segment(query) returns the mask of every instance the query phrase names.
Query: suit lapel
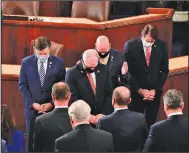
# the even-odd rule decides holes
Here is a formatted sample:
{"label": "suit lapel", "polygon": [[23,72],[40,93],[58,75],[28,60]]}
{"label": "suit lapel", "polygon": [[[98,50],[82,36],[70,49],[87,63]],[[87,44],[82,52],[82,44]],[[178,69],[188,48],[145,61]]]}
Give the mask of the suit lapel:
{"label": "suit lapel", "polygon": [[[52,57],[53,56],[49,56],[48,60],[46,73],[44,83],[45,84],[48,79],[48,76],[52,73],[54,66],[54,61]],[[47,83],[48,83],[48,82],[47,81]]]}
{"label": "suit lapel", "polygon": [[153,60],[156,56],[156,52],[157,54],[156,49],[156,42],[154,42],[153,46],[152,44],[151,54],[149,66],[149,70],[150,69],[153,67],[154,63],[155,62],[157,61]]}
{"label": "suit lapel", "polygon": [[111,72],[113,66],[115,61],[115,59],[114,55],[112,51],[110,51],[109,58],[107,64],[108,68],[108,72]]}
{"label": "suit lapel", "polygon": [[83,81],[84,83],[90,91],[91,92],[94,94],[90,83],[86,72],[83,68],[83,66],[81,62],[79,65],[78,63],[78,66],[79,70],[83,76]]}
{"label": "suit lapel", "polygon": [[102,92],[100,90],[100,86],[102,86],[101,82],[100,73],[101,73],[99,68],[97,68],[95,72],[96,80],[96,94],[97,96],[98,92]]}
{"label": "suit lapel", "polygon": [[147,72],[148,67],[147,66],[146,59],[144,51],[142,42],[141,38],[139,38],[139,42],[140,54],[141,59],[144,64],[145,69]]}
{"label": "suit lapel", "polygon": [[40,86],[41,82],[40,84],[40,79],[39,75],[37,62],[38,60],[36,56],[34,54],[34,57],[33,64],[31,64],[33,67],[34,74],[36,74],[35,77],[36,75],[36,79],[39,86]]}

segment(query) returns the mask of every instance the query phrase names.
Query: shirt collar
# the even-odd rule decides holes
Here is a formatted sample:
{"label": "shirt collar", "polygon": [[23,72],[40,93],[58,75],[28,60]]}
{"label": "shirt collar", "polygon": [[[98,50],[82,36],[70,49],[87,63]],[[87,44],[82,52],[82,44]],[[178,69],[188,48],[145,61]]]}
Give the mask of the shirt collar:
{"label": "shirt collar", "polygon": [[55,106],[55,108],[68,108],[68,106]]}
{"label": "shirt collar", "polygon": [[114,111],[122,110],[127,109],[129,108],[115,108]]}
{"label": "shirt collar", "polygon": [[175,113],[171,113],[167,116],[169,117],[175,115],[182,115],[184,113],[180,112],[173,112]]}

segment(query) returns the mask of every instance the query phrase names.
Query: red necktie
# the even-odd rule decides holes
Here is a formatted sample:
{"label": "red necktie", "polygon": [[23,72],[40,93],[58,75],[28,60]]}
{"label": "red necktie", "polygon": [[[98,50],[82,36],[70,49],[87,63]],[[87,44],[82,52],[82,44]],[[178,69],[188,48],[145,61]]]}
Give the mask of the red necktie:
{"label": "red necktie", "polygon": [[146,60],[147,66],[149,66],[151,54],[150,47],[146,47]]}
{"label": "red necktie", "polygon": [[96,94],[96,87],[93,79],[91,73],[88,73],[88,78],[92,88],[94,94]]}

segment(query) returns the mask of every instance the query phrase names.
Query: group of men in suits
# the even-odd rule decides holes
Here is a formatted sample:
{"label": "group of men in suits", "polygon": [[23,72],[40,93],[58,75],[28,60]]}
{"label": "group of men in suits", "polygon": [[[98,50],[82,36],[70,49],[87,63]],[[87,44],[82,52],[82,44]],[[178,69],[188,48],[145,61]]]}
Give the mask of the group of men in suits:
{"label": "group of men in suits", "polygon": [[[99,127],[111,133],[111,129],[108,128],[109,120],[105,121],[106,116],[112,113],[117,105],[128,105],[128,110],[135,111],[129,114],[131,118],[141,119],[140,125],[133,124],[134,128],[123,130],[121,136],[127,135],[127,133],[132,135],[132,129],[136,130],[136,135],[147,129],[142,115],[144,114],[148,128],[156,122],[157,114],[159,109],[160,99],[162,88],[168,74],[168,56],[166,44],[157,38],[158,32],[156,27],[150,24],[145,26],[140,37],[126,42],[124,48],[123,54],[120,52],[111,48],[111,44],[106,36],[99,36],[96,41],[95,49],[89,49],[84,52],[80,61],[66,72],[63,59],[50,55],[50,51],[51,41],[44,37],[39,37],[34,42],[34,54],[23,59],[22,61],[19,79],[19,89],[24,98],[27,133],[29,137],[28,146],[28,151],[51,151],[54,144],[54,140],[58,137],[70,131],[70,127],[57,124],[58,121],[63,122],[68,126],[68,116],[64,111],[60,111],[59,107],[64,108],[60,103],[65,104],[65,107],[71,106],[78,100],[84,100],[89,106],[91,110],[89,120],[93,127],[98,127],[99,121]],[[136,149],[141,149],[144,143],[145,131],[143,135],[138,137],[131,142],[131,146],[128,150]],[[124,88],[117,89],[113,95],[118,95],[119,102],[114,104],[112,100],[112,94],[114,89],[122,85],[129,88],[132,91],[124,91]],[[121,116],[120,124],[124,126],[130,119],[126,120],[124,116],[128,116],[125,111]],[[48,135],[53,137],[51,141],[47,142],[41,140],[42,137]],[[53,136],[49,133],[43,133],[43,131],[52,131],[59,128]],[[115,141],[120,142],[119,134],[115,135]],[[116,148],[123,149],[125,144],[120,144]],[[63,87],[59,89],[60,83],[65,81],[67,84],[62,84]],[[120,95],[128,96],[120,100]],[[66,117],[62,120],[61,115]],[[49,143],[47,147],[42,146]],[[134,112],[139,112],[143,114],[134,113]],[[122,94],[119,90],[123,90]],[[116,116],[116,112],[112,117]],[[55,127],[50,126],[56,124]],[[114,129],[119,131],[122,127],[119,129]],[[140,126],[141,130],[137,130]],[[64,87],[68,85],[70,87]]]}

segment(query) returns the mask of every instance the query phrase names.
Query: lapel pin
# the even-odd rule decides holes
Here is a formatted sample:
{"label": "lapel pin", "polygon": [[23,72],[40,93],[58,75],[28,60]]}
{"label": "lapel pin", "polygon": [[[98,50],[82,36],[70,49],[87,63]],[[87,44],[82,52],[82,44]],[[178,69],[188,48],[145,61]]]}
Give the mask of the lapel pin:
{"label": "lapel pin", "polygon": [[51,64],[52,64],[52,62],[48,63]]}
{"label": "lapel pin", "polygon": [[97,69],[97,73],[100,73],[99,69],[98,71]]}
{"label": "lapel pin", "polygon": [[82,70],[81,73],[84,73]]}
{"label": "lapel pin", "polygon": [[111,61],[113,61],[113,56],[111,56]]}

